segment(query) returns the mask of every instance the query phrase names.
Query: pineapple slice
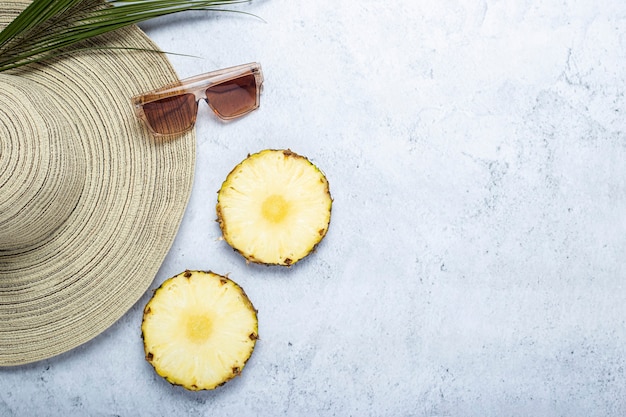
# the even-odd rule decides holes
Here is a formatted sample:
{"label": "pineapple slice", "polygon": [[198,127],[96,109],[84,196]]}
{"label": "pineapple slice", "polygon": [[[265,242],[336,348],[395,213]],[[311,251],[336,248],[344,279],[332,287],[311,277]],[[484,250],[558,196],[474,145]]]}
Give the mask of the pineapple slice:
{"label": "pineapple slice", "polygon": [[332,201],[327,180],[322,172],[306,158],[288,150],[264,150],[247,158],[233,169],[227,177],[218,193],[217,215],[224,239],[250,262],[289,266],[309,254],[326,234],[330,220]]}
{"label": "pineapple slice", "polygon": [[254,348],[258,335],[257,312],[241,287],[226,277],[209,272],[197,271],[186,271],[165,281],[156,291],[144,310],[142,329],[146,359],[155,369],[158,374],[173,384],[180,385],[189,390],[208,390],[216,388],[241,373]]}

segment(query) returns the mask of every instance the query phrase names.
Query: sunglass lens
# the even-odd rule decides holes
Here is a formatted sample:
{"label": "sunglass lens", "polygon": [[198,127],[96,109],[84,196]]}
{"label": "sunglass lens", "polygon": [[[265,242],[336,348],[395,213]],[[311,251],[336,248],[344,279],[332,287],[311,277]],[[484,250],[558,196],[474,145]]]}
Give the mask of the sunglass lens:
{"label": "sunglass lens", "polygon": [[224,118],[230,118],[239,116],[257,108],[257,90],[256,79],[254,75],[250,74],[209,87],[206,91],[207,98],[209,104],[218,115]]}
{"label": "sunglass lens", "polygon": [[180,133],[186,131],[194,125],[197,113],[197,103],[194,94],[183,94],[178,96],[169,97],[150,102],[143,105],[143,111],[147,121],[151,128],[157,133],[165,135]]}

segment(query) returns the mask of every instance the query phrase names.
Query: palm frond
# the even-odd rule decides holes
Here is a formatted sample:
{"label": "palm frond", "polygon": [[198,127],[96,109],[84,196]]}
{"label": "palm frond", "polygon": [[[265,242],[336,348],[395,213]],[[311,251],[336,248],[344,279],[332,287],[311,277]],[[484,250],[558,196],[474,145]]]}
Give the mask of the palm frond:
{"label": "palm frond", "polygon": [[79,0],[34,0],[31,4],[0,32],[0,72],[67,53],[69,47],[88,39],[134,24],[154,18],[184,11],[200,10],[243,12],[223,8],[227,6],[250,1],[248,0]]}

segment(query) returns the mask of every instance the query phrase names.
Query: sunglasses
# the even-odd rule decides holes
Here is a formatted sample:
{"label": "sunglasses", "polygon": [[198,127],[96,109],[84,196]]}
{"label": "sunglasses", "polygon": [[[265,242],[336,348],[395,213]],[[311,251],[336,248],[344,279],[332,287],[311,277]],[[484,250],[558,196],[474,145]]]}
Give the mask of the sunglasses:
{"label": "sunglasses", "polygon": [[228,120],[240,117],[258,108],[260,104],[260,94],[263,81],[263,77],[260,64],[256,63],[251,63],[214,71],[185,79],[158,89],[135,96],[131,100],[138,118],[143,121],[151,132],[156,136],[166,136],[180,134],[192,129],[195,124],[200,100],[204,99],[219,118],[223,120]]}

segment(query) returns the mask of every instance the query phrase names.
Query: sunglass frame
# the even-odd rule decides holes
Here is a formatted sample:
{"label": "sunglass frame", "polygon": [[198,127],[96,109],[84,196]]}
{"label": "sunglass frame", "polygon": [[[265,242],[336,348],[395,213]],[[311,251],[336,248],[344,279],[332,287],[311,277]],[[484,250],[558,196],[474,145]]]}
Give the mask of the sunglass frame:
{"label": "sunglass frame", "polygon": [[[249,113],[259,107],[260,103],[260,97],[264,79],[260,63],[252,62],[209,72],[183,79],[168,85],[132,97],[131,100],[136,116],[146,125],[153,135],[158,136],[170,136],[184,133],[194,127],[195,121],[186,129],[180,132],[166,134],[155,131],[148,121],[143,108],[144,105],[162,99],[190,93],[195,96],[196,103],[204,99],[209,105],[218,118],[225,120],[229,120],[237,118]],[[211,87],[228,81],[246,76],[251,74],[255,76],[256,88],[256,101],[254,107],[243,113],[232,116],[224,116],[218,113],[211,105],[206,95],[206,90]]]}

